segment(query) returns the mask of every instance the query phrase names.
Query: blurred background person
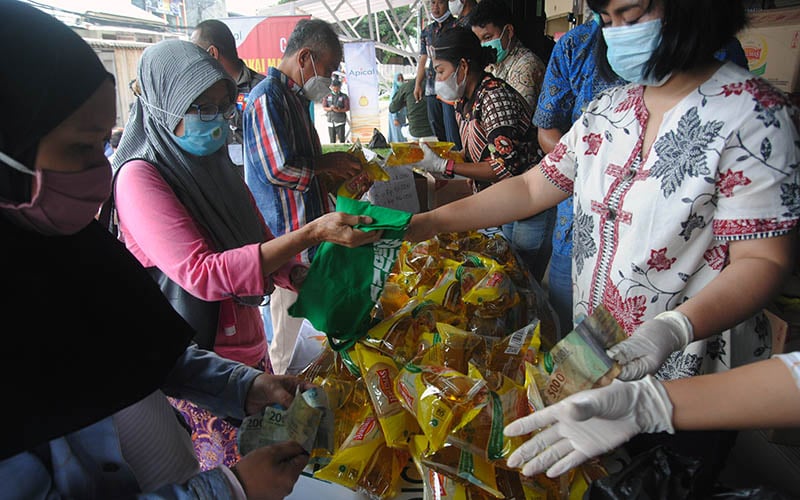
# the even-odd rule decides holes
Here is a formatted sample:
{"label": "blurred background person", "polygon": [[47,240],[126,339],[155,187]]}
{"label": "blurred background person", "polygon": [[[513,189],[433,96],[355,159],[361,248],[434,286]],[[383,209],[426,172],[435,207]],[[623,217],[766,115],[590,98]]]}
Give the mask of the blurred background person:
{"label": "blurred background person", "polygon": [[202,21],[197,25],[191,36],[191,41],[200,47],[220,63],[231,78],[235,81],[237,87],[236,108],[236,113],[230,121],[231,132],[227,140],[229,156],[239,172],[243,177],[243,145],[242,112],[249,93],[258,83],[264,79],[263,75],[250,68],[239,58],[235,39],[230,29],[224,22],[214,19]]}
{"label": "blurred background person", "polygon": [[350,109],[350,105],[349,96],[341,91],[341,81],[335,77],[331,80],[330,93],[322,99],[322,105],[323,109],[326,113],[330,143],[345,143],[345,129],[347,121],[347,113]]}
{"label": "blurred background person", "polygon": [[[399,110],[392,112],[390,108],[389,115],[387,142],[405,142],[406,140],[402,130],[407,124],[405,108],[400,108]],[[390,95],[390,105],[395,96],[404,83],[404,78],[402,73],[396,73],[392,82],[392,87]]]}

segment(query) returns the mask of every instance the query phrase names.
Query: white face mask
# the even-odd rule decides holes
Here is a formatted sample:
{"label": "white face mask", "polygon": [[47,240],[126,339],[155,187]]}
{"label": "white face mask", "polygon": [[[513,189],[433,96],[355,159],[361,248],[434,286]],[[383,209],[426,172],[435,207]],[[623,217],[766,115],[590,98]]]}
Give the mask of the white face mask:
{"label": "white face mask", "polygon": [[449,10],[452,15],[457,17],[460,16],[464,5],[461,0],[452,0],[448,2]]}
{"label": "white face mask", "polygon": [[459,100],[464,96],[466,85],[466,75],[461,83],[457,82],[458,71],[461,65],[459,65],[450,77],[443,81],[435,80],[435,90],[437,95],[443,100],[449,102],[454,102]]}
{"label": "white face mask", "polygon": [[431,16],[432,20],[438,23],[441,23],[451,16],[451,12],[448,10],[441,16],[437,18],[432,15]]}
{"label": "white face mask", "polygon": [[315,102],[319,101],[328,95],[332,80],[330,77],[322,77],[317,75],[316,68],[314,62],[313,55],[309,54],[311,58],[312,66],[314,72],[314,76],[306,81],[304,75],[302,67],[300,68],[301,72],[301,78],[303,81],[303,89],[304,93],[309,100]]}

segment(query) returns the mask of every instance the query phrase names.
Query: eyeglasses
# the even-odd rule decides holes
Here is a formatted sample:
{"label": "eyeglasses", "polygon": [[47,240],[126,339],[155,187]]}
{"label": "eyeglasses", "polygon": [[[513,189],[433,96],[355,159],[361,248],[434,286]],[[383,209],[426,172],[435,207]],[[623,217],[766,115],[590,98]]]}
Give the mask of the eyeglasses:
{"label": "eyeglasses", "polygon": [[220,113],[225,120],[229,120],[234,117],[236,110],[236,105],[233,103],[225,105],[225,107],[221,109],[218,105],[210,103],[205,104],[192,104],[189,106],[190,110],[194,110],[194,113],[198,114],[201,121],[208,122],[215,120]]}

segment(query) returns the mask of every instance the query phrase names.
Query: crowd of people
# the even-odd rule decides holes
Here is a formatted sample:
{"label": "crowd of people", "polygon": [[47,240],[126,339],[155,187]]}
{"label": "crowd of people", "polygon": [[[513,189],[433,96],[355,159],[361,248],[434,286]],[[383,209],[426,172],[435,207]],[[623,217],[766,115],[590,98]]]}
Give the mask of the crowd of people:
{"label": "crowd of people", "polygon": [[[284,498],[309,460],[307,451],[291,441],[240,455],[237,444],[238,423],[270,405],[287,406],[308,384],[285,374],[303,320],[289,314],[319,244],[326,241],[350,247],[373,243],[381,234],[355,229],[370,219],[336,212],[321,177],[346,180],[360,173],[361,163],[347,152],[324,153],[308,105],[320,102],[328,115],[330,142],[344,142],[349,99],[333,76],[342,63],[343,49],[333,25],[319,19],[300,19],[288,40],[282,61],[262,75],[247,67],[237,54],[231,31],[219,20],[202,21],[187,40],[164,40],[143,50],[132,89],[136,96],[128,122],[116,130],[116,83],[92,49],[74,30],[25,2],[0,1],[0,38],[19,48],[3,59],[0,92],[5,117],[0,124],[0,216],[6,281],[13,292],[4,305],[12,344],[3,362],[5,393],[19,404],[23,426],[5,426],[0,469],[5,498]],[[522,45],[512,14],[503,0],[429,0],[431,20],[423,30],[416,77],[393,76],[388,125],[389,141],[450,141],[464,154],[463,163],[438,157],[428,146],[416,168],[445,179],[460,175],[473,180],[476,194],[412,217],[405,239],[420,242],[441,233],[498,227],[539,282],[549,268],[550,296],[564,336],[581,317],[604,305],[630,337],[607,352],[622,367],[618,380],[603,388],[585,391],[507,425],[506,436],[535,434],[507,459],[524,474],[557,476],[595,456],[623,446],[633,455],[661,443],[704,462],[698,489],[709,493],[740,428],[797,425],[800,420],[800,353],[772,354],[762,312],[796,264],[796,228],[800,213],[800,113],[780,91],[748,72],[735,36],[747,23],[742,0],[588,0],[587,20],[560,39],[547,62]],[[46,293],[55,297],[34,320],[21,312]],[[47,378],[31,375],[31,368],[47,366]],[[53,67],[30,66],[47,54]]]}

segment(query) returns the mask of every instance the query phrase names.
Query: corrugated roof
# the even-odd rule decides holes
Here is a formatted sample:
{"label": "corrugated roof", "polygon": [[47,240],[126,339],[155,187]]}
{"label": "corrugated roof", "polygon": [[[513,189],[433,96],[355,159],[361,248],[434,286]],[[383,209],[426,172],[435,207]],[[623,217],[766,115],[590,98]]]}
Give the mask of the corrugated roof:
{"label": "corrugated roof", "polygon": [[165,20],[133,5],[129,2],[114,0],[27,0],[28,3],[41,8],[51,8],[75,14],[111,20],[142,23],[164,26],[168,24]]}
{"label": "corrugated roof", "polygon": [[420,3],[421,0],[296,0],[287,3],[257,10],[257,14],[262,16],[307,15],[335,23],[337,18],[341,21],[357,18],[372,13],[379,12],[405,6],[409,6]]}

